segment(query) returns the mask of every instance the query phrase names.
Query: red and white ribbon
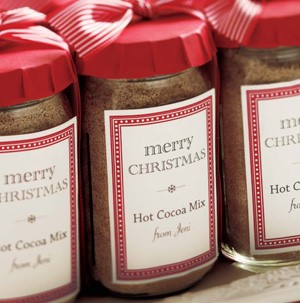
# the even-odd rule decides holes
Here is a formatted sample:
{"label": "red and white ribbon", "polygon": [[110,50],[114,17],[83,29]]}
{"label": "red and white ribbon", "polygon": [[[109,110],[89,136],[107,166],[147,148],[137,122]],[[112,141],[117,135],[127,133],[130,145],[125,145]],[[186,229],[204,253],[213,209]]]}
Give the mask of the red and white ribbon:
{"label": "red and white ribbon", "polygon": [[77,0],[0,0],[0,11],[6,11],[18,8],[24,7],[28,7],[34,9],[34,10],[46,13],[58,7],[67,5]]}
{"label": "red and white ribbon", "polygon": [[37,45],[41,44],[46,45],[50,47],[61,48],[69,52],[69,48],[68,46],[61,37],[46,27],[39,25],[45,23],[46,15],[42,13],[38,12],[27,7],[24,7],[0,13],[0,48],[7,43],[11,42],[15,42],[19,44],[28,44]]}
{"label": "red and white ribbon", "polygon": [[254,29],[259,16],[262,10],[261,4],[250,0],[216,0],[211,4],[207,6],[204,10],[208,20],[211,24],[214,29],[220,34],[232,40],[243,44],[248,41]]}
{"label": "red and white ribbon", "polygon": [[92,56],[114,42],[133,19],[135,15],[146,18],[156,18],[160,16],[181,13],[187,14],[201,19],[205,18],[203,13],[198,10],[195,4],[198,0],[79,0],[63,9],[54,12],[48,16],[47,20],[50,24],[71,46],[84,61],[88,60]]}

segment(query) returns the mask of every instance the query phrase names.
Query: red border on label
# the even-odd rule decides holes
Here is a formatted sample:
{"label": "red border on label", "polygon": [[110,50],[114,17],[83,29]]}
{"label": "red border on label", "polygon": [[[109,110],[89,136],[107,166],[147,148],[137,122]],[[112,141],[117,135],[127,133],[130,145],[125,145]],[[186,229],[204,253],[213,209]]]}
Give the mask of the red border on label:
{"label": "red border on label", "polygon": [[[36,138],[14,141],[8,141],[0,142],[0,155],[4,153],[26,152],[31,150],[40,149],[68,140],[69,146],[69,152],[70,166],[69,170],[70,182],[70,201],[71,229],[70,227],[71,235],[71,279],[70,283],[54,289],[27,296],[7,299],[0,299],[0,302],[22,303],[48,302],[69,295],[77,290],[78,286],[78,272],[77,237],[77,197],[76,180],[77,172],[75,136],[76,136],[74,123],[64,129],[52,134]],[[0,137],[1,139],[6,137]]]}
{"label": "red border on label", "polygon": [[266,235],[263,188],[262,171],[262,163],[261,154],[260,135],[259,112],[258,102],[264,102],[273,101],[277,99],[285,98],[289,97],[300,96],[300,85],[293,85],[286,87],[281,87],[269,89],[253,90],[247,90],[246,94],[247,100],[248,132],[249,137],[251,181],[252,187],[253,220],[254,228],[254,232],[255,250],[273,249],[300,245],[300,235],[277,238],[267,238]]}
{"label": "red border on label", "polygon": [[[145,114],[110,116],[109,118],[111,139],[111,146],[113,198],[115,229],[116,276],[118,280],[130,281],[131,280],[139,280],[157,278],[164,276],[178,274],[206,263],[216,257],[216,238],[215,197],[214,163],[213,108],[213,102],[212,95],[202,100],[179,108],[153,113]],[[208,187],[210,211],[210,247],[208,251],[190,259],[171,264],[149,268],[145,268],[137,270],[130,270],[127,266],[126,243],[124,204],[122,154],[122,127],[126,127],[147,125],[163,123],[180,119],[197,114],[202,111],[206,111],[207,125],[207,145],[208,157],[207,157],[209,172],[209,182]]]}

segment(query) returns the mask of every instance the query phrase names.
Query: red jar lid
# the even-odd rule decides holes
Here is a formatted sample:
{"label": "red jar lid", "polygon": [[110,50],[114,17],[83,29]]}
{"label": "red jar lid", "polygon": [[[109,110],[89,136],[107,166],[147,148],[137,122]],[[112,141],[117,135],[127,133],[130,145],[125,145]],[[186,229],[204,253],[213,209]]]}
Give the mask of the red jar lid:
{"label": "red jar lid", "polygon": [[98,0],[88,0],[84,1],[78,1],[65,8],[52,12],[47,19],[50,24],[69,44],[76,55],[76,63],[79,74],[105,78],[119,79],[124,78],[142,78],[179,72],[194,66],[201,66],[212,59],[216,51],[210,28],[202,12],[200,12],[199,0],[170,0],[166,1],[148,0],[116,0],[112,1]]}
{"label": "red jar lid", "polygon": [[269,48],[289,46],[300,46],[300,31],[297,29],[300,28],[300,0],[271,0],[267,1],[241,0],[206,0],[210,3],[205,10],[207,14],[208,18],[216,32],[216,39],[217,46],[231,48],[241,46],[255,48]]}
{"label": "red jar lid", "polygon": [[75,74],[71,63],[70,56],[62,49],[50,49],[46,47],[35,47],[16,45],[1,48],[0,55],[0,107],[13,106],[31,100],[39,99],[50,96],[63,90],[75,81]]}
{"label": "red jar lid", "polygon": [[142,78],[175,73],[191,67],[200,66],[212,60],[216,50],[209,26],[203,21],[198,18],[182,15],[177,15],[150,20],[143,20],[129,24],[116,41],[101,51],[96,54],[85,63],[77,56],[77,65],[79,74],[87,75],[104,78],[118,79],[119,78]]}
{"label": "red jar lid", "polygon": [[78,57],[77,64],[79,74],[87,75],[104,78],[118,79],[121,78],[142,78],[175,73],[186,69],[193,66],[200,66],[212,60],[212,58],[216,51],[213,39],[209,28],[206,23],[196,18],[183,15],[177,15],[153,20],[141,21],[131,24],[124,30],[119,38],[112,44],[93,56],[93,57],[84,64]]}
{"label": "red jar lid", "polygon": [[16,105],[30,100],[34,100],[50,96],[63,90],[71,84],[77,82],[75,70],[67,44],[59,36],[40,24],[44,24],[45,15],[29,8],[21,8],[0,13],[0,107],[4,107]]}

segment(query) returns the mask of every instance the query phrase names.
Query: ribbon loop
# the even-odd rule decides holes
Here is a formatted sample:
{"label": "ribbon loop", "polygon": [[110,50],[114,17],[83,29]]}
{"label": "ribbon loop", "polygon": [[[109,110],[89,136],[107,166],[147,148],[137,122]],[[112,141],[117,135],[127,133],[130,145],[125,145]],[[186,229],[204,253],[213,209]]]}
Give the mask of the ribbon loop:
{"label": "ribbon loop", "polygon": [[27,7],[15,9],[9,11],[5,11],[0,13],[0,43],[0,48],[8,43],[12,42],[16,42],[18,44],[45,45],[51,47],[63,49],[69,52],[69,48],[62,38],[47,28],[41,25],[46,22],[46,15],[42,13],[36,11]]}
{"label": "ribbon loop", "polygon": [[147,18],[152,19],[157,17],[158,16],[158,12],[159,11],[155,10],[156,6],[155,7],[152,0],[135,0],[132,2],[133,8],[133,12],[137,15]]}
{"label": "ribbon loop", "polygon": [[45,22],[46,16],[45,14],[35,11],[27,7],[23,7],[25,8],[14,9],[9,11],[5,11],[0,13],[0,31],[1,31],[8,28],[23,27],[38,24]]}
{"label": "ribbon loop", "polygon": [[244,44],[249,40],[254,29],[259,16],[262,10],[262,4],[257,1],[245,0],[216,0],[205,8],[206,15],[212,26],[217,32],[233,41]]}
{"label": "ribbon loop", "polygon": [[36,11],[42,12],[46,14],[55,9],[58,7],[61,7],[69,4],[78,0],[0,0],[0,11],[9,11],[18,8],[24,7],[28,7]]}

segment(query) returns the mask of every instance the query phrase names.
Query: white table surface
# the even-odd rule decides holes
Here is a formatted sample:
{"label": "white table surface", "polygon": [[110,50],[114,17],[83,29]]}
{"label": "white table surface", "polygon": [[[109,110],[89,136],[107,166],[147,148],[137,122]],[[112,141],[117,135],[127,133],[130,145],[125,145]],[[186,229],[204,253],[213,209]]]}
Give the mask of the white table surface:
{"label": "white table surface", "polygon": [[246,302],[257,303],[267,303],[300,302],[300,265],[284,267],[262,268],[242,268],[240,264],[221,259],[207,275],[194,287],[175,296],[169,296],[164,298],[143,300],[137,299],[125,299],[102,295],[96,296],[89,295],[81,296],[76,300],[76,303],[157,303],[219,303],[223,302],[234,303],[242,303]]}

